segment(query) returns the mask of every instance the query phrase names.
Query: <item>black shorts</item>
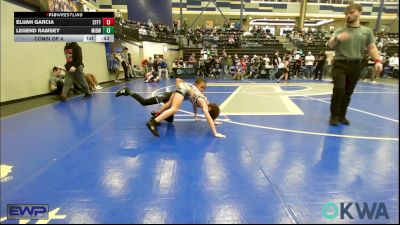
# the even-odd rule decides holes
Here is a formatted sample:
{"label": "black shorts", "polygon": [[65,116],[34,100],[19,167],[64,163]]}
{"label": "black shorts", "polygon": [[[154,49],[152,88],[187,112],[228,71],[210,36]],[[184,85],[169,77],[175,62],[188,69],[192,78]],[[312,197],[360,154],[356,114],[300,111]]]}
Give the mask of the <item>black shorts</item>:
{"label": "black shorts", "polygon": [[179,90],[175,90],[175,93],[178,93],[182,95],[183,96],[185,96],[183,92]]}
{"label": "black shorts", "polygon": [[174,92],[167,92],[162,95],[160,96],[157,96],[157,102],[160,103],[160,102],[167,103]]}

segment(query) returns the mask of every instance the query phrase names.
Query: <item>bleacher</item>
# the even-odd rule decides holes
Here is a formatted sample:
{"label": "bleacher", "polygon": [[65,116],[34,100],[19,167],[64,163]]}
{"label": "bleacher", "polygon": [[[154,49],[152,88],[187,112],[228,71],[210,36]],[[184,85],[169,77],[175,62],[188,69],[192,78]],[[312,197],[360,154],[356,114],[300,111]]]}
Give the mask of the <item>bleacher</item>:
{"label": "bleacher", "polygon": [[[135,41],[146,41],[166,43],[172,44],[176,44],[176,39],[172,31],[168,31],[165,29],[161,30],[157,29],[155,29],[156,37],[153,37],[149,35],[151,29],[146,23],[142,23],[128,20],[123,23],[121,22],[115,24],[115,37],[117,38],[130,40]],[[140,35],[139,32],[139,28],[143,26],[147,33],[147,35]]]}
{"label": "bleacher", "polygon": [[[397,43],[398,44],[393,43],[389,43],[386,45],[386,49],[385,49],[388,56],[392,56],[394,53],[398,53],[399,44]],[[399,36],[399,34],[397,33],[388,33],[386,34],[391,40],[396,39],[398,40]]]}
{"label": "bleacher", "polygon": [[313,43],[309,44],[305,44],[301,49],[305,52],[304,53],[310,52],[314,55],[318,55],[321,50],[327,51],[331,49],[330,48],[326,46],[327,40],[317,39],[318,40],[314,40]]}
{"label": "bleacher", "polygon": [[[197,35],[193,33],[190,37],[193,42],[197,47],[185,47],[183,56],[185,60],[193,53],[195,53],[197,59],[200,57],[200,52],[202,48],[197,44],[207,42],[210,46],[214,46],[217,50],[217,54],[220,56],[224,48],[228,55],[238,54],[239,57],[243,57],[243,55],[247,55],[251,56],[256,55],[260,55],[264,56],[266,53],[270,56],[274,55],[277,50],[278,50],[282,53],[286,51],[282,44],[273,36],[269,38],[266,37],[265,34],[258,38],[255,35],[251,36],[244,36],[243,31],[231,30],[224,30],[226,31],[218,30],[214,31],[213,36],[207,36],[211,34],[212,30],[211,29],[204,30],[196,30],[197,33],[203,32],[202,38],[195,38],[196,41],[193,41],[193,37]],[[229,43],[229,37],[235,36],[235,43]],[[218,36],[217,40],[213,40],[211,39],[216,36]]]}
{"label": "bleacher", "polygon": [[[274,55],[276,50],[277,50],[281,51],[280,52],[281,57],[286,50],[283,46],[278,46],[276,49],[274,45],[274,48],[269,47],[259,48],[225,48],[225,52],[229,55],[233,56],[233,55],[237,54],[239,58],[241,58],[245,55],[252,56],[254,55],[263,56],[267,53],[270,58]],[[185,48],[184,50],[184,54],[183,59],[188,59],[191,54],[194,53],[197,60],[200,56],[201,48]],[[220,47],[218,47],[217,49],[217,53],[220,57],[224,48]]]}

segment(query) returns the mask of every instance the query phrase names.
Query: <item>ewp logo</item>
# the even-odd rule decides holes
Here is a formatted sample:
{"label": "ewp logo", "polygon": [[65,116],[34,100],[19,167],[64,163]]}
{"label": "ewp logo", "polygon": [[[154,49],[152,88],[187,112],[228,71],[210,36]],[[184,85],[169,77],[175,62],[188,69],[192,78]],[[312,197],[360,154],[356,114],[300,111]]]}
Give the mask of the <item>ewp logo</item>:
{"label": "ewp logo", "polygon": [[[377,203],[378,202],[373,202],[371,207],[365,202],[361,204],[355,201],[354,205],[358,214],[359,219],[363,219],[366,217],[369,219],[379,219],[381,216],[387,219],[389,219],[385,203],[381,202]],[[348,203],[340,203],[340,212],[338,207],[335,203],[330,202],[323,205],[322,210],[322,216],[327,219],[331,220],[336,218],[340,214],[340,219],[345,219],[345,215],[350,219],[354,219],[353,215],[349,211],[353,204],[352,202]]]}
{"label": "ewp logo", "polygon": [[7,219],[10,220],[18,220],[22,219],[27,220],[35,219],[46,220],[48,219],[48,215],[49,209],[48,205],[44,204],[34,204],[36,205],[30,204],[8,204],[7,207]]}

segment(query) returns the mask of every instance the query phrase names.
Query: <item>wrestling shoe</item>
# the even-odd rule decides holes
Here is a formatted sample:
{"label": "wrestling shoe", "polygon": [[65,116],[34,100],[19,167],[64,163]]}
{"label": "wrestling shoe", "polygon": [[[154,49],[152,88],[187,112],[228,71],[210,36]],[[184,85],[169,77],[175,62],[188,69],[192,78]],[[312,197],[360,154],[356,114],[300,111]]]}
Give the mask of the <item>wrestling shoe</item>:
{"label": "wrestling shoe", "polygon": [[146,125],[148,128],[152,133],[154,135],[157,137],[159,137],[160,136],[158,131],[157,128],[157,124],[158,124],[154,119],[150,119],[146,124]]}
{"label": "wrestling shoe", "polygon": [[118,97],[122,95],[127,96],[128,94],[128,92],[129,88],[127,87],[125,87],[119,90],[115,93],[115,97]]}
{"label": "wrestling shoe", "polygon": [[[153,119],[154,119],[161,114],[158,112],[151,111],[153,112],[151,112],[152,118]],[[173,115],[169,117],[164,120],[168,122],[168,123],[172,123],[174,119],[174,115]]]}

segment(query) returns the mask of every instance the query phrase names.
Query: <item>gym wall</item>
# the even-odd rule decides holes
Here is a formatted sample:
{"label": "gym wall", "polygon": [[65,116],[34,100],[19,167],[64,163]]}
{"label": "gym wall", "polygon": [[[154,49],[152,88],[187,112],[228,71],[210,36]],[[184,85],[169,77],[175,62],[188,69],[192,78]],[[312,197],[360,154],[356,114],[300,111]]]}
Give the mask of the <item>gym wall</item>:
{"label": "gym wall", "polygon": [[[14,22],[14,12],[19,11],[33,11],[23,6],[1,0],[1,68],[0,72],[1,82],[1,102],[3,102],[44,94],[49,93],[48,81],[51,75],[53,66],[58,65],[63,66],[65,62],[64,50],[65,42],[48,43],[40,42],[36,43],[28,42],[14,42],[13,26]],[[78,43],[82,47],[83,57],[83,61],[85,65],[84,72],[89,72],[95,74],[99,82],[109,81],[113,79],[113,75],[108,72],[106,65],[106,55],[104,43]]]}

